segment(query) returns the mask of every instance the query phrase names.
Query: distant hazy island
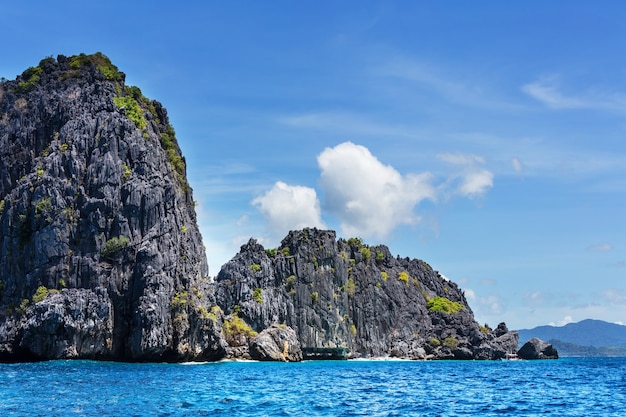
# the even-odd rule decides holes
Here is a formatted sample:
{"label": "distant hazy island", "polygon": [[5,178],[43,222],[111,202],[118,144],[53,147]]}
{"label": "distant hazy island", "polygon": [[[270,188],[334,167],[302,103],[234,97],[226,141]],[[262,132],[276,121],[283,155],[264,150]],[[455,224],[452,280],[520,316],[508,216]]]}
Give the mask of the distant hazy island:
{"label": "distant hazy island", "polygon": [[559,356],[626,356],[626,326],[599,320],[586,319],[577,323],[570,323],[564,326],[541,326],[530,329],[519,330],[519,339],[521,343],[536,337],[550,342],[559,352]]}

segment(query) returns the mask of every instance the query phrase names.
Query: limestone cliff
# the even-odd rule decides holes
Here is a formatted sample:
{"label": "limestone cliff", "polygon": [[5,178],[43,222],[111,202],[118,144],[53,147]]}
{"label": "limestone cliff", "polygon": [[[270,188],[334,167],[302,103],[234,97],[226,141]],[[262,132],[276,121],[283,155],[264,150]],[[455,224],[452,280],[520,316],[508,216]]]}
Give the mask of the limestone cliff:
{"label": "limestone cliff", "polygon": [[390,356],[413,358],[497,359],[516,351],[518,335],[501,324],[494,330],[477,324],[462,291],[421,260],[393,257],[385,246],[367,246],[359,239],[337,239],[335,232],[310,229],[290,232],[277,249],[267,250],[253,239],[224,267],[212,283],[196,219],[192,191],[186,180],[186,166],[164,107],[144,96],[138,88],[125,85],[125,76],[102,54],[46,58],[13,80],[0,82],[0,361],[82,358],[134,361],[216,360],[226,357],[291,361],[337,353],[351,357]]}
{"label": "limestone cliff", "polygon": [[[211,304],[206,258],[196,222],[192,192],[186,180],[185,164],[164,108],[158,102],[147,99],[138,88],[124,85],[125,76],[103,54],[46,58],[14,80],[0,83],[0,359],[12,360],[46,358],[94,358],[128,360],[177,360],[219,355],[221,339],[212,331],[214,323],[202,314]],[[188,307],[193,297],[195,309]]]}
{"label": "limestone cliff", "polygon": [[255,330],[262,330],[275,323],[285,324],[296,331],[302,349],[343,348],[353,357],[393,356],[408,358],[467,359],[498,359],[517,350],[517,332],[508,332],[504,323],[492,330],[475,322],[472,311],[463,294],[456,284],[445,279],[422,260],[393,258],[386,246],[367,246],[359,239],[337,240],[335,232],[306,229],[290,232],[277,249],[266,250],[254,240],[243,246],[239,254],[224,266],[216,278],[216,301],[226,314],[235,310]]}

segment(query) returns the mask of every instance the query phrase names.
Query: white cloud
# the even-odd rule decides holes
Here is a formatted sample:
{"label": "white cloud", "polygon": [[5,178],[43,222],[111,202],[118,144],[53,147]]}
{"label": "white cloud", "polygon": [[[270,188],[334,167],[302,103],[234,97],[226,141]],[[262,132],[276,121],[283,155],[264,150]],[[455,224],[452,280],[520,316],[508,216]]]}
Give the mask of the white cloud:
{"label": "white cloud", "polygon": [[512,166],[516,173],[520,174],[523,173],[524,169],[524,166],[519,158],[515,157],[514,156],[511,160],[511,162]]}
{"label": "white cloud", "polygon": [[493,185],[493,173],[481,167],[484,162],[484,158],[476,155],[458,153],[454,154],[448,153],[444,153],[436,155],[442,161],[459,167],[459,171],[451,175],[445,185],[456,184],[456,193],[469,198],[479,197],[485,194]]}
{"label": "white cloud", "polygon": [[476,293],[471,289],[465,289],[464,292],[465,296],[469,303],[470,302],[474,302],[476,299]]}
{"label": "white cloud", "polygon": [[605,243],[603,244],[593,245],[588,247],[587,249],[588,251],[597,252],[607,252],[612,250],[613,246],[609,243]]}
{"label": "white cloud", "polygon": [[315,227],[324,228],[326,227],[321,218],[320,204],[315,191],[313,188],[302,186],[292,186],[280,181],[274,184],[273,188],[268,191],[263,195],[254,199],[251,203],[257,207],[266,219],[272,235],[276,237],[280,237],[284,236],[291,230],[300,229],[306,227]]}
{"label": "white cloud", "polygon": [[435,189],[429,184],[431,177],[430,173],[402,175],[391,166],[382,164],[366,147],[346,142],[331,148],[326,148],[318,157],[318,164],[321,171],[320,186],[324,193],[325,207],[338,216],[343,233],[350,236],[369,236],[384,237],[397,226],[403,224],[414,224],[420,220],[414,211],[415,206],[424,199],[435,199]]}
{"label": "white cloud", "polygon": [[481,312],[487,315],[495,315],[499,316],[503,314],[505,309],[502,303],[501,296],[492,294],[487,296],[479,298],[479,302],[481,306]]}
{"label": "white cloud", "polygon": [[552,109],[582,109],[580,108],[607,110],[621,112],[626,111],[626,95],[603,91],[597,89],[574,96],[568,96],[560,92],[557,83],[558,76],[544,77],[534,82],[522,86],[522,91]]}
{"label": "white cloud", "polygon": [[543,295],[540,291],[529,291],[531,292],[527,292],[524,298],[526,303],[527,304],[531,306],[539,306],[544,304],[545,299]]}
{"label": "white cloud", "polygon": [[602,293],[606,301],[611,304],[618,305],[626,305],[626,294],[623,290],[612,288],[614,289],[607,289]]}
{"label": "white cloud", "polygon": [[554,326],[560,327],[564,326],[569,323],[572,323],[573,321],[573,320],[572,316],[568,315],[566,315],[563,319],[557,322],[550,322],[549,325]]}
{"label": "white cloud", "polygon": [[567,97],[561,94],[553,83],[553,77],[549,78],[545,78],[532,83],[527,84],[522,87],[522,91],[551,108],[558,109],[566,109],[586,107],[584,101],[571,97]]}

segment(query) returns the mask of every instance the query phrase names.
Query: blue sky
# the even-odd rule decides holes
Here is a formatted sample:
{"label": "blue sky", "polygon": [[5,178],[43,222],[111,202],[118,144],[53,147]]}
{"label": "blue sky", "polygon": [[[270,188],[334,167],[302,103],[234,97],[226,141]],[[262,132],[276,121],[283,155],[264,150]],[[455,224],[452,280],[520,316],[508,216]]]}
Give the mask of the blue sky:
{"label": "blue sky", "polygon": [[513,329],[593,318],[626,323],[626,54],[626,9],[620,1],[429,2],[411,1],[249,1],[163,2],[1,1],[0,6],[0,76],[11,79],[49,55],[103,52],[127,75],[127,84],[140,86],[144,94],[165,104],[187,162],[212,275],[253,235],[267,247],[276,247],[289,229],[313,226],[335,229],[341,237],[361,236],[368,244],[387,244],[395,255],[423,259],[463,288],[478,321],[494,325],[503,320]]}

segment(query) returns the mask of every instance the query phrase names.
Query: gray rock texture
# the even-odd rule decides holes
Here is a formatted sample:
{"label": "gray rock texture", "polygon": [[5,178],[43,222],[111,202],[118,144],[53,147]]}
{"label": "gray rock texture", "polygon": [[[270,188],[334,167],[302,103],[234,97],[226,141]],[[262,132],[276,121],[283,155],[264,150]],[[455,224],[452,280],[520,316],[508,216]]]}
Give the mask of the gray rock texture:
{"label": "gray rock texture", "polygon": [[407,358],[470,359],[498,359],[516,351],[517,333],[508,331],[503,323],[494,331],[477,324],[462,292],[455,283],[448,281],[421,260],[392,257],[385,246],[367,246],[359,239],[337,240],[335,232],[311,229],[290,232],[277,249],[267,250],[252,238],[232,260],[223,266],[216,279],[215,290],[216,302],[227,315],[237,309],[242,319],[258,332],[280,322],[294,329],[302,348],[347,348],[351,357],[393,356]]}
{"label": "gray rock texture", "polygon": [[494,330],[477,324],[462,291],[422,260],[393,257],[385,246],[367,246],[359,239],[337,239],[334,231],[311,229],[290,232],[277,249],[267,250],[252,238],[212,281],[196,220],[192,191],[187,182],[185,162],[163,106],[145,97],[137,87],[125,86],[125,76],[105,56],[100,53],[45,59],[13,80],[0,83],[0,362],[71,358],[135,361],[180,361],[234,358],[298,361],[304,353],[356,357],[389,356],[420,359],[498,359],[516,351],[517,335],[502,324]]}
{"label": "gray rock texture", "polygon": [[251,339],[249,345],[249,353],[252,359],[262,361],[270,361],[293,362],[301,361],[303,357],[298,338],[294,330],[286,326],[272,325]]}
{"label": "gray rock texture", "polygon": [[[183,360],[187,358],[213,357],[220,329],[213,331],[213,321],[202,317],[212,304],[205,253],[197,226],[192,193],[186,181],[185,165],[164,108],[157,102],[145,98],[139,89],[124,85],[124,76],[103,54],[47,58],[17,78],[0,84],[0,359],[76,357],[127,360]],[[38,302],[32,299],[40,287],[53,294]]]}
{"label": "gray rock texture", "polygon": [[521,359],[533,360],[540,359],[558,359],[558,353],[556,349],[549,343],[541,340],[537,338],[533,338],[525,343],[522,347],[517,353],[518,357]]}

